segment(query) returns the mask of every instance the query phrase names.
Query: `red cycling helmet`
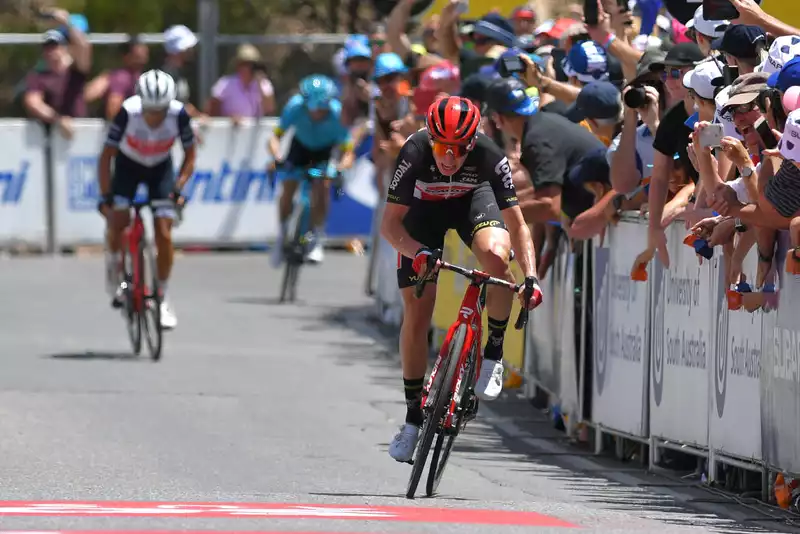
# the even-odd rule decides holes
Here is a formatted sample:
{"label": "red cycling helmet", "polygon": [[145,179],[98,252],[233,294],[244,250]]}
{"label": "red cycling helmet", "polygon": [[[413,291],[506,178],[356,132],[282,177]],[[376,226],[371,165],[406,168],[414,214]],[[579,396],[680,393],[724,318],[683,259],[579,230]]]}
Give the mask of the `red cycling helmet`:
{"label": "red cycling helmet", "polygon": [[426,128],[431,139],[445,144],[469,144],[473,142],[478,132],[481,119],[480,111],[470,100],[455,96],[441,97],[430,106],[427,113]]}

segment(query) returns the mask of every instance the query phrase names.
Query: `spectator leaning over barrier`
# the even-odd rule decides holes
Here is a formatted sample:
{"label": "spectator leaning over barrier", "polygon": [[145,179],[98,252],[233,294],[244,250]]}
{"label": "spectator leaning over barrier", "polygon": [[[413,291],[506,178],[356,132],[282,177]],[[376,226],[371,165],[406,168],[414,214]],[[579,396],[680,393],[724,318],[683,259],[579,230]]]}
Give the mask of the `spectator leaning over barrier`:
{"label": "spectator leaning over barrier", "polygon": [[275,97],[273,85],[266,75],[266,69],[262,62],[261,54],[255,46],[248,44],[243,44],[238,47],[234,62],[235,73],[221,77],[214,85],[211,90],[211,95],[206,105],[206,113],[212,116],[223,116],[231,118],[235,126],[240,124],[243,118],[252,118],[256,119],[274,114],[275,110]]}
{"label": "spectator leaning over barrier", "polygon": [[689,133],[693,130],[685,124],[694,110],[694,104],[683,84],[683,77],[706,57],[695,43],[681,43],[670,49],[664,61],[652,66],[663,71],[662,76],[672,106],[662,119],[656,132],[653,144],[655,152],[648,196],[649,226],[648,241],[648,249],[639,256],[637,263],[648,263],[657,252],[664,266],[669,266],[669,257],[666,246],[666,235],[661,221],[666,201],[669,180],[674,164],[675,153],[677,153],[684,167],[696,181],[698,175],[688,156]]}
{"label": "spectator leaning over barrier", "polygon": [[653,140],[660,123],[661,113],[666,107],[666,92],[661,77],[661,69],[667,53],[658,50],[644,52],[638,63],[636,75],[623,90],[622,96],[625,106],[622,132],[612,142],[608,149],[607,154],[610,166],[610,181],[613,188],[620,193],[632,198],[643,193],[651,175],[654,157]]}
{"label": "spectator leaning over barrier", "polygon": [[191,87],[184,71],[188,63],[193,60],[195,49],[198,41],[195,35],[188,27],[181,25],[176,25],[168,28],[164,33],[166,57],[161,70],[171,76],[177,84],[177,99],[184,104],[187,111],[192,118],[204,122],[208,117],[191,103]]}
{"label": "spectator leaning over barrier", "polygon": [[104,99],[103,115],[106,120],[111,121],[119,111],[124,100],[135,94],[137,81],[149,61],[149,49],[139,36],[133,36],[125,43],[120,46],[121,57],[123,66],[108,72],[102,73],[86,85],[85,96],[88,103],[100,98]]}
{"label": "spectator leaning over barrier", "polygon": [[[573,185],[568,179],[568,173],[585,155],[604,146],[590,132],[557,114],[545,112],[537,113],[537,103],[525,94],[525,85],[513,78],[503,78],[494,81],[488,90],[488,106],[494,123],[503,134],[504,150],[512,166],[522,167],[527,173],[527,180],[519,180],[518,198],[527,222],[532,223],[553,221],[560,222],[563,214],[570,220],[593,205],[594,198],[586,189]],[[532,61],[526,56],[522,56],[526,61]]]}
{"label": "spectator leaning over barrier", "polygon": [[73,132],[72,118],[85,117],[87,113],[83,92],[92,63],[92,47],[84,33],[70,23],[70,14],[64,9],[53,9],[46,12],[52,20],[66,30],[65,32],[54,29],[46,31],[43,39],[42,57],[46,65],[46,70],[30,72],[26,79],[26,88],[23,101],[28,116],[39,120],[48,125],[57,125],[64,136],[71,139]]}

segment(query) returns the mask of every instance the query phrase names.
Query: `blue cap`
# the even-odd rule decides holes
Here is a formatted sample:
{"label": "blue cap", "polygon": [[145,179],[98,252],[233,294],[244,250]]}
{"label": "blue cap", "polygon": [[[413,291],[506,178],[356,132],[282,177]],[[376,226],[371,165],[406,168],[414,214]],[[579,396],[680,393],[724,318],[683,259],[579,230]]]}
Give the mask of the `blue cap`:
{"label": "blue cap", "polygon": [[383,53],[378,55],[375,61],[375,65],[373,75],[373,80],[376,80],[385,76],[396,74],[404,74],[409,70],[400,56],[394,53]]}
{"label": "blue cap", "polygon": [[796,86],[800,86],[800,55],[790,60],[783,66],[781,70],[772,74],[767,81],[767,85],[778,89],[782,92],[786,91],[791,87]]}
{"label": "blue cap", "polygon": [[607,150],[605,147],[600,147],[584,155],[569,171],[568,178],[571,183],[578,185],[595,182],[610,184],[610,167],[606,156]]}
{"label": "blue cap", "polygon": [[344,46],[347,47],[354,44],[361,44],[368,47],[369,45],[369,37],[364,34],[353,34],[348,36],[345,42]]}
{"label": "blue cap", "polygon": [[515,36],[513,26],[509,23],[507,19],[496,13],[490,13],[474,24],[473,32],[478,35],[491,39],[507,47],[514,47],[517,43],[517,39]]}
{"label": "blue cap", "polygon": [[501,77],[496,68],[494,64],[486,65],[481,66],[478,70],[478,74],[480,74],[488,77],[491,79],[495,79]]}
{"label": "blue cap", "polygon": [[562,61],[562,68],[567,76],[572,76],[577,77],[582,83],[590,83],[596,81],[605,81],[609,79],[608,70],[609,63],[606,51],[600,46],[592,41],[584,41],[573,46]]}
{"label": "blue cap", "polygon": [[618,118],[622,109],[621,93],[616,86],[609,82],[602,81],[600,82],[592,82],[583,87],[576,100],[576,106],[582,113],[584,118],[595,119],[609,119]]}
{"label": "blue cap", "polygon": [[513,114],[525,116],[530,116],[536,113],[539,108],[539,97],[533,98],[527,95],[525,86],[518,80],[514,78],[500,78],[493,81],[486,91],[486,99],[489,109],[501,114]]}
{"label": "blue cap", "polygon": [[372,59],[372,51],[370,47],[359,40],[355,40],[345,44],[345,62],[355,58],[363,58]]}
{"label": "blue cap", "polygon": [[712,48],[726,53],[737,58],[753,59],[758,58],[758,49],[757,45],[760,41],[764,49],[767,49],[766,34],[764,30],[758,26],[750,25],[735,24],[728,27],[722,36],[712,41]]}

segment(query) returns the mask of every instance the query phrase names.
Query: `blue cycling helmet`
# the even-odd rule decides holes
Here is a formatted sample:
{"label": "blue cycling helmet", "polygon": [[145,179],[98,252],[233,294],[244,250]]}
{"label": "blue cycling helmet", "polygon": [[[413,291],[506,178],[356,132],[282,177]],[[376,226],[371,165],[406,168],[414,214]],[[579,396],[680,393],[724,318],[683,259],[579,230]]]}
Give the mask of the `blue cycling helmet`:
{"label": "blue cycling helmet", "polygon": [[385,76],[396,74],[404,74],[409,70],[400,56],[394,53],[383,53],[378,55],[375,61],[373,80],[376,80]]}
{"label": "blue cycling helmet", "polygon": [[300,81],[300,93],[304,100],[306,106],[311,110],[315,110],[324,109],[328,107],[330,101],[336,96],[337,92],[336,85],[329,77],[321,75],[311,75]]}

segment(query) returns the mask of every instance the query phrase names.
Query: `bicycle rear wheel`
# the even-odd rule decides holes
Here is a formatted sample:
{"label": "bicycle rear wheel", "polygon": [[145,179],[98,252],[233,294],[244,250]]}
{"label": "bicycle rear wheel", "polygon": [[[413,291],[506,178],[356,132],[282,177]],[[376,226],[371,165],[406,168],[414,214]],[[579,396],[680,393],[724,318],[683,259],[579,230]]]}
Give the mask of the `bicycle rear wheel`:
{"label": "bicycle rear wheel", "polygon": [[451,399],[451,388],[457,367],[457,359],[465,340],[466,334],[466,325],[460,325],[456,330],[450,342],[447,358],[442,362],[428,396],[428,400],[423,408],[427,412],[415,453],[411,475],[408,483],[406,497],[413,499],[424,469],[432,444]]}
{"label": "bicycle rear wheel", "polygon": [[163,343],[163,329],[161,323],[161,298],[156,266],[152,247],[149,247],[143,238],[139,245],[139,256],[142,269],[143,299],[142,318],[149,352],[152,360],[159,361],[161,356]]}
{"label": "bicycle rear wheel", "polygon": [[136,307],[135,298],[136,284],[141,282],[137,280],[137,276],[134,265],[135,261],[130,251],[126,245],[123,250],[124,290],[123,294],[125,302],[124,311],[129,338],[134,354],[138,356],[140,354],[142,346],[142,322],[140,314]]}
{"label": "bicycle rear wheel", "polygon": [[[457,436],[466,424],[472,400],[470,396],[474,386],[475,354],[476,347],[474,345],[464,368],[459,389],[454,395],[456,407],[455,427],[445,432],[443,428],[439,431],[431,460],[426,486],[426,495],[430,497],[436,492]],[[458,358],[460,352],[453,356]]]}

